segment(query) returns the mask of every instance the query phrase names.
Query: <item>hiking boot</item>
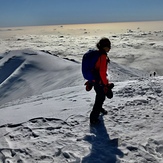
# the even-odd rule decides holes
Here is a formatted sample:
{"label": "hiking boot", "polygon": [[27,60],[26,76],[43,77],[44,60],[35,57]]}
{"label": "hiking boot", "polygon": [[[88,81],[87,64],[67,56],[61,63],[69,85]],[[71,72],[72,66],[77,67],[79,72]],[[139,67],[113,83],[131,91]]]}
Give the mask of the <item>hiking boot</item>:
{"label": "hiking boot", "polygon": [[102,108],[100,112],[104,115],[107,115],[109,113],[104,109]]}
{"label": "hiking boot", "polygon": [[93,125],[99,124],[100,122],[100,120],[98,119],[94,120],[90,120],[90,124]]}

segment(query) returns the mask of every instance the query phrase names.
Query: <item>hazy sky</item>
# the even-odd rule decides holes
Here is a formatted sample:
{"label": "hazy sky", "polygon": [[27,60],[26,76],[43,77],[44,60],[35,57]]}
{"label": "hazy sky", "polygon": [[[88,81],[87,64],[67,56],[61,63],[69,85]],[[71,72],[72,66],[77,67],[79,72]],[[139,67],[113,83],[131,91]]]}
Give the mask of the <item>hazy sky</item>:
{"label": "hazy sky", "polygon": [[163,20],[163,0],[0,0],[0,27],[19,26],[44,25],[62,24],[66,24],[93,23],[114,22],[127,21],[138,21]]}

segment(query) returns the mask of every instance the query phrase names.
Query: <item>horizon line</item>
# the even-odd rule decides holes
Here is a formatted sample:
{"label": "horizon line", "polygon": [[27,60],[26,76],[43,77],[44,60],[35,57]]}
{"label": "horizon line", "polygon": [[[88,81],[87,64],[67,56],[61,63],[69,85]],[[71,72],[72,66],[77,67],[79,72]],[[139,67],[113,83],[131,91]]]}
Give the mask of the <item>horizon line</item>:
{"label": "horizon line", "polygon": [[92,22],[88,23],[70,23],[56,24],[49,24],[35,25],[29,25],[15,26],[3,26],[1,27],[0,25],[0,28],[11,28],[26,27],[34,27],[49,26],[57,26],[72,25],[87,25],[91,24],[89,25],[94,24],[102,24],[117,23],[129,23],[144,22],[159,22],[163,21],[163,20],[139,20],[135,21],[118,21],[104,22],[94,22],[90,23]]}

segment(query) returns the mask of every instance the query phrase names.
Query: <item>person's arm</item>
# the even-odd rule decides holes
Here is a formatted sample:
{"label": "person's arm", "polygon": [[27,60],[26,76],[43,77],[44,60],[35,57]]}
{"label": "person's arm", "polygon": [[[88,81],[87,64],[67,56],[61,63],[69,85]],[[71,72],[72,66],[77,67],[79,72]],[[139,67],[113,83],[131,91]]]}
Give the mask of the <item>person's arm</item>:
{"label": "person's arm", "polygon": [[109,82],[107,78],[107,60],[106,55],[101,55],[99,58],[99,71],[100,77],[102,81],[102,82],[104,85],[108,85],[108,81]]}

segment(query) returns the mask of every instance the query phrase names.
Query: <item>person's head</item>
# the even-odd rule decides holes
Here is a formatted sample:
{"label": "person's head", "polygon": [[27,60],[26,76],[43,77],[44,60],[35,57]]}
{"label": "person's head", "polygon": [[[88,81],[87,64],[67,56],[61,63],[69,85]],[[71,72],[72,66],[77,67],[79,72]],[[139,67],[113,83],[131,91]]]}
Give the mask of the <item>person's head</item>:
{"label": "person's head", "polygon": [[104,50],[105,52],[109,52],[111,48],[111,43],[109,39],[104,37],[105,38],[100,39],[100,41],[96,44],[98,45],[96,45],[99,50]]}

